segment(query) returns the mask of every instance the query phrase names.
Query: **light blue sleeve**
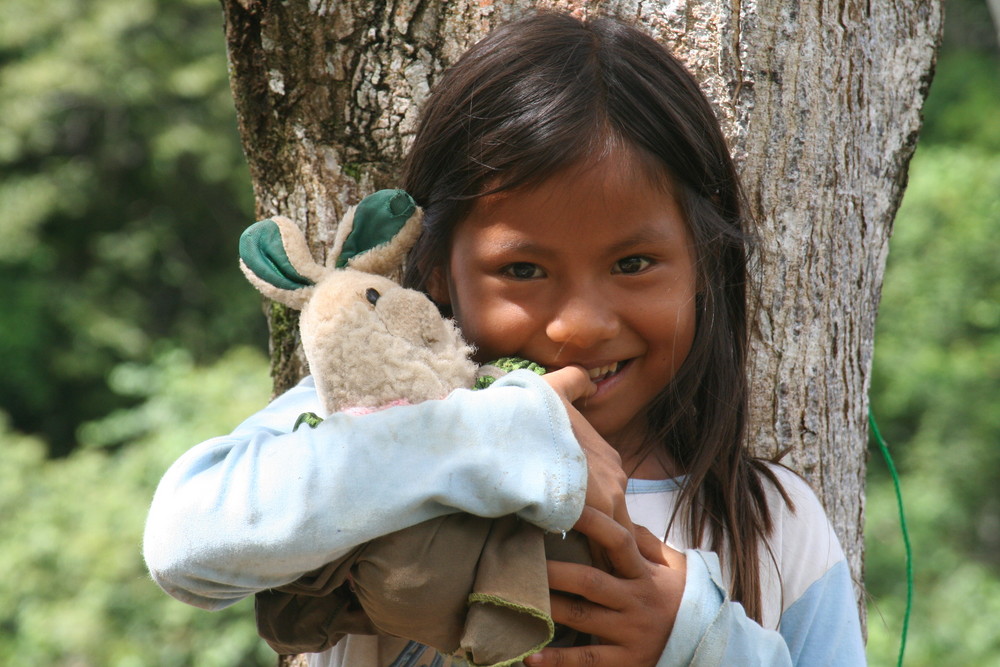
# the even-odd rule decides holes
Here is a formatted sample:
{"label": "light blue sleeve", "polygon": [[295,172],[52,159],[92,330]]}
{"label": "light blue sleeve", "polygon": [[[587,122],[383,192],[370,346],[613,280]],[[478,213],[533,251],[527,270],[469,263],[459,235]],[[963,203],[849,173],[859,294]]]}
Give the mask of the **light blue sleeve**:
{"label": "light blue sleeve", "polygon": [[304,381],[225,436],[209,440],[188,451],[165,473],[152,500],[144,537],[144,557],[154,579],[166,592],[185,602],[208,609],[219,609],[261,590],[286,584],[372,539],[458,510],[489,517],[515,514],[549,531],[569,530],[583,510],[587,473],[585,457],[576,441],[560,398],[540,377],[528,371],[514,371],[484,391],[455,390],[447,399],[393,408],[363,416],[333,415],[313,429],[306,426],[290,432],[300,413],[319,410],[312,382]]}
{"label": "light blue sleeve", "polygon": [[782,617],[780,631],[785,638],[795,665],[825,665],[849,667],[866,665],[866,658],[861,635],[860,620],[849,570],[846,560],[842,560],[834,565],[785,611]]}
{"label": "light blue sleeve", "polygon": [[780,632],[765,629],[746,616],[742,605],[729,600],[727,589],[723,582],[717,555],[711,552],[688,550],[685,589],[672,633],[656,667],[692,666],[711,667],[738,665],[742,667],[781,667],[794,665],[825,667],[860,667],[866,662],[854,597],[845,561],[841,561],[816,582],[783,614]]}

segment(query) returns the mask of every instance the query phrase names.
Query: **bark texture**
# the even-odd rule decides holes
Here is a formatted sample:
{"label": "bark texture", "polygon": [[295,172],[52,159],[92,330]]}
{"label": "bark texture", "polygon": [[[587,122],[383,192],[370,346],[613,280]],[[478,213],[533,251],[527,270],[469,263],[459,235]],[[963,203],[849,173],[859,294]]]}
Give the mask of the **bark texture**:
{"label": "bark texture", "polygon": [[[845,548],[861,596],[868,392],[874,327],[892,221],[904,188],[942,25],[941,0],[721,0],[494,2],[487,0],[299,0],[223,0],[233,90],[260,218],[280,213],[303,224],[316,256],[322,258],[343,210],[369,192],[395,184],[398,165],[413,134],[418,111],[442,70],[493,26],[536,6],[615,15],[642,25],[679,55],[699,78],[720,115],[761,229],[764,249],[753,341],[752,442],[761,455],[789,449],[785,462],[804,475],[818,492]],[[271,304],[272,360],[276,392],[288,387],[305,372],[293,314]]]}

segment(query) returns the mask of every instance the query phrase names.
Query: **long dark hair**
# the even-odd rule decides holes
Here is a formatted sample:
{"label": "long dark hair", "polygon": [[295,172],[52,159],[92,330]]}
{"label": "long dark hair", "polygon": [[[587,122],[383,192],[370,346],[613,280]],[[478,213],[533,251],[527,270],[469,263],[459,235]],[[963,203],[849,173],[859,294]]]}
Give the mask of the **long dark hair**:
{"label": "long dark hair", "polygon": [[500,27],[470,49],[439,81],[426,107],[404,167],[403,185],[425,210],[425,231],[409,258],[405,284],[425,291],[433,268],[446,264],[452,232],[479,196],[542,181],[559,170],[621,146],[631,151],[662,180],[664,175],[673,180],[697,249],[697,327],[691,351],[672,381],[650,404],[647,455],[661,447],[687,474],[673,519],[681,516],[693,544],[708,544],[731,562],[732,594],[755,619],[761,619],[760,548],[773,527],[761,476],[782,489],[770,469],[749,455],[744,445],[747,411],[748,285],[753,239],[738,176],[714,114],[694,78],[670,53],[645,33],[610,18],[582,21],[565,14],[542,12]]}

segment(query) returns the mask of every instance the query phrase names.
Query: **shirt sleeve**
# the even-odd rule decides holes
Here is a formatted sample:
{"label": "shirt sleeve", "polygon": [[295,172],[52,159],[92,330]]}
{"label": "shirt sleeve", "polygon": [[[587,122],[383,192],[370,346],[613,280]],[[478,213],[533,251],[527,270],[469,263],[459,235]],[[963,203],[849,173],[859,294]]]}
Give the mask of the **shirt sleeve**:
{"label": "shirt sleeve", "polygon": [[688,665],[703,667],[727,665],[761,666],[858,667],[866,664],[859,617],[848,566],[836,537],[819,502],[802,479],[787,471],[782,471],[779,476],[794,505],[794,512],[774,495],[771,506],[776,515],[776,526],[769,542],[779,555],[781,597],[786,597],[777,630],[766,629],[748,617],[740,604],[730,600],[717,555],[711,551],[687,550],[687,573],[684,591],[673,630],[657,667]]}
{"label": "shirt sleeve", "polygon": [[741,604],[730,601],[727,587],[724,585],[717,555],[712,552],[697,550],[686,550],[687,570],[684,591],[672,633],[656,667],[674,667],[684,665],[695,667],[713,667],[727,665],[739,665],[747,667],[789,667],[793,664],[783,637],[777,632],[765,629],[746,616]]}
{"label": "shirt sleeve", "polygon": [[684,592],[674,628],[657,667],[688,665],[695,667],[713,667],[735,665],[750,667],[768,667],[799,666],[858,667],[866,664],[858,616],[846,563],[842,561],[819,580],[783,616],[780,632],[763,628],[745,614],[742,605],[729,600],[727,590],[723,583],[716,554],[690,549],[687,553],[687,575]]}
{"label": "shirt sleeve", "polygon": [[585,457],[576,441],[560,398],[543,379],[528,371],[514,371],[484,391],[456,390],[447,399],[393,408],[361,416],[336,413],[314,428],[291,429],[301,412],[320,410],[312,381],[308,378],[225,436],[206,441],[189,450],[165,473],[152,500],[144,537],[144,557],[154,579],[166,592],[185,602],[208,609],[222,608],[256,592],[288,583],[372,539],[442,515],[462,511],[487,517],[515,514],[546,530],[561,531],[572,527],[583,508],[587,474]]}

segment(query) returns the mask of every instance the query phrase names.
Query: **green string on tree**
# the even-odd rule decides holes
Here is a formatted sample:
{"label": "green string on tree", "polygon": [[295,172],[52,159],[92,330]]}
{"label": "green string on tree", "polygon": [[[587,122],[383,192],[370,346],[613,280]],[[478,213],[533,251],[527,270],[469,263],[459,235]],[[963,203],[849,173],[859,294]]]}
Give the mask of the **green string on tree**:
{"label": "green string on tree", "polygon": [[872,411],[869,405],[869,422],[873,434],[882,454],[893,481],[898,506],[898,510],[905,551],[907,593],[897,666],[902,667],[903,662],[914,593],[914,580],[913,575],[912,552],[904,509],[899,477],[888,447],[879,430]]}

